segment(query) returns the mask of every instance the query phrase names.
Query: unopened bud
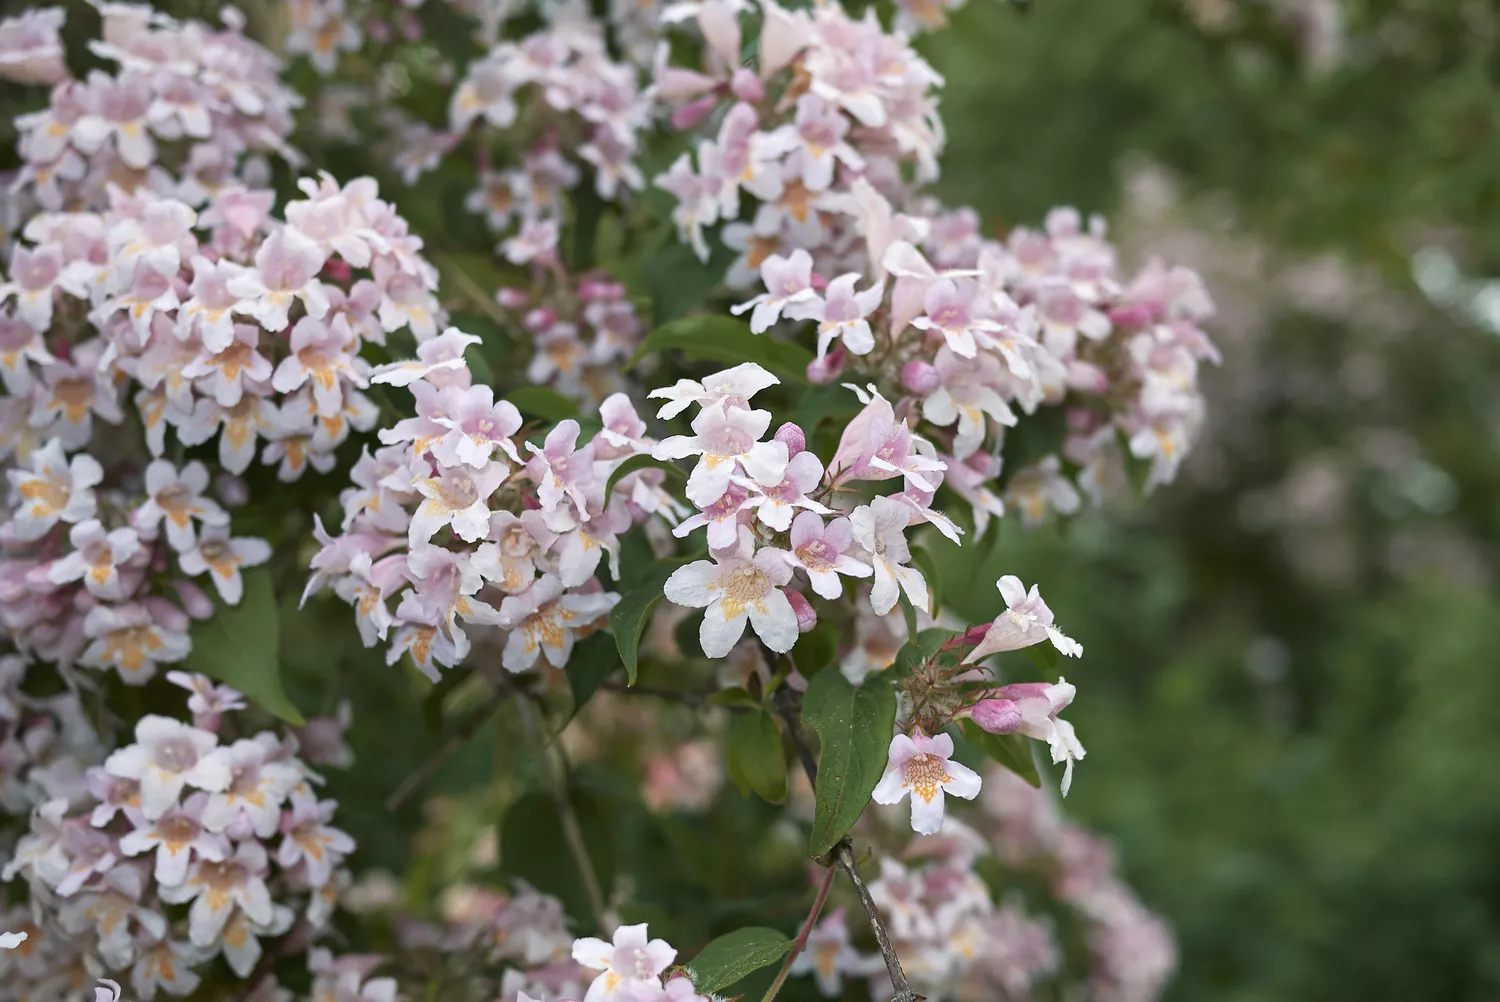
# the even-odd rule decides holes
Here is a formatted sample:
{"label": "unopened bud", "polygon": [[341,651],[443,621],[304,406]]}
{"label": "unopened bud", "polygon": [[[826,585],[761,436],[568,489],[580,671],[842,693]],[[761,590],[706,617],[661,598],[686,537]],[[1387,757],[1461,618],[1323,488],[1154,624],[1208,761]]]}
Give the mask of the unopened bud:
{"label": "unopened bud", "polygon": [[806,450],[806,437],[804,431],[795,422],[786,422],[776,431],[774,439],[786,445],[789,458],[798,455]]}
{"label": "unopened bud", "polygon": [[249,501],[249,489],[244,479],[234,474],[226,472],[221,472],[214,478],[214,487],[215,493],[222,504],[229,508],[240,508]]}
{"label": "unopened bud", "polygon": [[807,365],[806,376],[809,382],[815,385],[828,385],[834,382],[842,372],[846,356],[842,344],[836,346],[821,358],[816,359]]}
{"label": "unopened bud", "polygon": [[523,291],[513,287],[502,287],[495,293],[495,299],[500,306],[507,309],[523,309],[529,304],[529,296]]}
{"label": "unopened bud", "polygon": [[214,603],[198,585],[185,579],[177,578],[170,583],[183,607],[191,618],[198,620],[206,620],[213,617],[215,610]]}
{"label": "unopened bud", "polygon": [[1106,372],[1097,365],[1075,359],[1068,363],[1066,377],[1068,386],[1081,392],[1100,394],[1109,390],[1110,381]]}
{"label": "unopened bud", "polygon": [[352,275],[352,270],[349,264],[340,258],[330,258],[325,264],[323,270],[326,275],[334,281],[340,283],[347,283]]}
{"label": "unopened bud", "polygon": [[990,733],[1005,735],[1016,732],[1022,724],[1022,715],[1016,703],[1008,699],[985,699],[975,704],[971,709],[970,715],[977,726]]}
{"label": "unopened bud", "polygon": [[921,359],[912,359],[901,370],[902,385],[913,393],[924,397],[936,391],[941,383],[941,378],[933,365]]}
{"label": "unopened bud", "polygon": [[680,107],[673,112],[671,119],[672,126],[679,131],[687,131],[693,128],[709,114],[718,102],[717,95],[706,95]]}
{"label": "unopened bud", "polygon": [[1130,305],[1118,307],[1109,311],[1109,318],[1112,324],[1118,327],[1143,327],[1152,323],[1157,312],[1150,303],[1138,303]]}
{"label": "unopened bud", "polygon": [[188,615],[167,600],[158,596],[153,596],[145,599],[143,604],[155,623],[170,632],[187,632],[190,622]]}
{"label": "unopened bud", "polygon": [[555,312],[549,309],[537,308],[528,312],[523,319],[523,324],[529,332],[538,333],[550,328],[557,320]]}
{"label": "unopened bud", "polygon": [[734,74],[730,83],[730,89],[738,99],[752,103],[757,103],[765,98],[765,89],[763,84],[755,73],[747,68],[741,67]]}
{"label": "unopened bud", "polygon": [[816,612],[808,601],[801,593],[794,590],[788,589],[785,594],[797,617],[799,633],[807,633],[817,625],[818,619]]}

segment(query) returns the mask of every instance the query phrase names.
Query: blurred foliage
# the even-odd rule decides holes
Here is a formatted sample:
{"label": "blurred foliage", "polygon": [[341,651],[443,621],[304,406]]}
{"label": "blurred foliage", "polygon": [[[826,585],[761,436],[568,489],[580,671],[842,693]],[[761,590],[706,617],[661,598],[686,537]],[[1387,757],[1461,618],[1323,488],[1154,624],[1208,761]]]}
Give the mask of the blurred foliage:
{"label": "blurred foliage", "polygon": [[[961,554],[935,543],[949,595],[968,597],[973,619],[992,612],[988,583],[1001,571],[1040,581],[1064,629],[1085,644],[1087,657],[1066,667],[1081,696],[1070,712],[1089,750],[1067,808],[1116,838],[1129,880],[1175,924],[1183,965],[1169,999],[1218,1001],[1476,999],[1500,997],[1499,733],[1493,723],[1500,633],[1493,567],[1500,530],[1500,343],[1417,302],[1406,256],[1432,232],[1456,244],[1479,273],[1500,270],[1500,190],[1496,183],[1499,64],[1493,6],[1455,1],[1344,3],[1343,62],[1316,73],[1261,4],[1237,4],[1238,24],[1206,35],[1173,0],[1039,0],[1024,16],[1002,5],[971,3],[922,45],[948,76],[943,108],[950,135],[942,187],[949,202],[974,204],[994,229],[1035,218],[1057,201],[1112,214],[1124,204],[1123,165],[1142,159],[1169,167],[1189,206],[1207,206],[1291,274],[1318,251],[1384,275],[1379,294],[1405,311],[1387,329],[1287,302],[1232,269],[1208,280],[1217,297],[1246,300],[1255,321],[1206,384],[1216,427],[1186,478],[1134,513],[1024,534],[1012,525],[987,547]],[[1352,358],[1374,366],[1380,378],[1363,387],[1347,373]]]}

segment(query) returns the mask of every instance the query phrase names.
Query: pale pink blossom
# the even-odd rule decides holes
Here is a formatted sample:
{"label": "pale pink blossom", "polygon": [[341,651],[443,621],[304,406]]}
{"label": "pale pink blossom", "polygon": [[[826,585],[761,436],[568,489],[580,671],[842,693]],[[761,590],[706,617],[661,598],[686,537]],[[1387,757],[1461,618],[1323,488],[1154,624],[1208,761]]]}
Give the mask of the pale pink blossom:
{"label": "pale pink blossom", "polygon": [[843,588],[839,575],[861,578],[870,577],[873,573],[871,566],[847,555],[853,544],[853,532],[849,519],[841,517],[830,520],[825,526],[819,515],[812,512],[803,512],[798,515],[791,525],[790,548],[786,553],[786,559],[791,565],[806,571],[814,592],[826,599],[835,600],[841,597]]}
{"label": "pale pink blossom", "polygon": [[779,383],[779,379],[756,363],[746,362],[707,377],[701,382],[688,379],[678,380],[672,387],[660,387],[649,391],[648,397],[668,400],[658,411],[657,418],[666,420],[676,416],[694,403],[705,409],[714,404],[721,403],[732,408],[748,409],[750,399],[758,392]]}
{"label": "pale pink blossom", "polygon": [[753,308],[750,324],[751,333],[764,333],[785,313],[791,318],[799,318],[798,306],[812,303],[817,295],[811,284],[812,259],[806,250],[798,248],[787,257],[772,255],[761,265],[761,275],[767,291],[731,308],[731,312],[737,316]]}
{"label": "pale pink blossom", "polygon": [[238,911],[257,924],[270,925],[274,919],[272,901],[265,880],[269,870],[266,851],[258,840],[238,842],[233,853],[220,861],[197,860],[181,884],[160,888],[161,899],[173,904],[191,903],[189,914],[189,938],[193,946],[207,948],[214,945],[234,913]]}
{"label": "pale pink blossom", "polygon": [[334,800],[317,801],[314,796],[294,793],[291,798],[291,809],[282,816],[281,829],[284,837],[278,850],[277,863],[288,870],[301,862],[308,883],[315,887],[323,887],[331,878],[333,869],[355,846],[354,840],[344,832],[329,825],[337,806]]}
{"label": "pale pink blossom", "polygon": [[759,482],[779,483],[788,458],[784,443],[759,441],[768,429],[771,417],[770,412],[729,406],[725,401],[703,408],[692,422],[693,436],[669,436],[657,444],[652,455],[660,461],[698,456],[699,460],[689,477],[686,492],[688,499],[702,508],[721,497],[738,469]]}
{"label": "pale pink blossom", "polygon": [[152,532],[159,525],[164,525],[168,541],[176,551],[182,552],[194,548],[196,535],[193,524],[196,520],[206,526],[227,526],[230,517],[217,503],[203,496],[209,485],[209,475],[206,467],[198,461],[190,461],[179,471],[169,460],[159,459],[148,464],[145,473],[145,487],[149,498],[133,513],[133,526],[144,533]]}
{"label": "pale pink blossom", "polygon": [[911,797],[911,822],[915,832],[926,835],[935,834],[943,828],[946,794],[972,800],[980,793],[981,779],[978,774],[952,759],[954,747],[952,738],[945,733],[930,737],[918,731],[912,735],[898,734],[893,737],[884,774],[872,793],[872,799],[877,803],[887,805],[896,804],[909,793]]}
{"label": "pale pink blossom", "polygon": [[662,939],[648,940],[648,925],[644,924],[620,926],[614,932],[612,943],[591,937],[575,940],[572,950],[572,959],[586,968],[600,972],[591,983],[582,1002],[609,1002],[634,998],[633,993],[644,988],[660,987],[660,977],[676,958],[676,950]]}
{"label": "pale pink blossom", "polygon": [[157,818],[148,820],[141,811],[126,811],[134,829],[120,839],[120,851],[128,857],[155,852],[154,878],[163,887],[178,886],[185,880],[192,860],[222,861],[229,848],[228,840],[221,835],[208,831],[201,821],[207,794],[200,792],[190,795],[182,804],[175,804]]}
{"label": "pale pink blossom", "polygon": [[135,725],[135,742],[110,754],[103,767],[109,776],[138,781],[141,789],[141,812],[148,821],[160,818],[174,805],[185,786],[214,793],[226,789],[230,780],[230,759],[226,750],[218,748],[218,736],[169,718],[148,713]]}
{"label": "pale pink blossom", "polygon": [[225,288],[240,299],[234,310],[253,316],[266,329],[274,332],[284,330],[289,322],[289,313],[295,301],[300,301],[312,319],[319,320],[326,314],[329,304],[327,293],[317,276],[324,263],[325,255],[316,243],[292,229],[283,227],[270,235],[255,253],[255,268],[229,279]]}
{"label": "pale pink blossom", "polygon": [[741,535],[742,543],[736,551],[715,551],[713,561],[697,561],[677,569],[665,582],[665,598],[681,606],[706,609],[700,629],[700,644],[706,656],[717,659],[726,656],[742,636],[748,621],[764,645],[778,653],[790,651],[799,633],[796,614],[782,589],[791,580],[792,570],[781,550],[764,546],[752,554],[749,535]]}
{"label": "pale pink blossom", "polygon": [[964,659],[965,663],[974,663],[994,653],[1018,650],[1038,643],[1049,642],[1063,655],[1080,658],[1084,650],[1081,645],[1061,632],[1054,624],[1052,612],[1040,595],[1038,585],[1033,585],[1028,593],[1020,579],[1012,575],[1004,575],[996,584],[1008,608],[995,618],[980,644]]}
{"label": "pale pink blossom", "polygon": [[1074,762],[1085,757],[1085,751],[1078,739],[1071,723],[1058,719],[1058,715],[1071,703],[1077,690],[1061,676],[1056,684],[1040,683],[1017,683],[1001,687],[989,693],[971,708],[970,714],[975,723],[987,731],[1000,734],[1019,733],[1048,743],[1053,764],[1066,763],[1061,789],[1062,796],[1066,796],[1070,789]]}
{"label": "pale pink blossom", "polygon": [[218,594],[228,604],[237,606],[243,595],[242,568],[258,566],[269,560],[272,550],[265,540],[253,537],[231,538],[229,525],[205,527],[199,534],[194,548],[178,552],[178,564],[185,575],[198,576],[208,572]]}
{"label": "pale pink blossom", "polygon": [[79,663],[91,667],[116,669],[126,684],[141,685],[155,675],[157,664],[178,662],[189,654],[191,643],[185,632],[160,622],[140,603],[114,606],[98,604],[88,612],[83,625],[84,634],[90,641],[80,656]]}
{"label": "pale pink blossom", "polygon": [[30,470],[7,470],[7,476],[21,503],[12,512],[11,530],[18,539],[29,540],[40,538],[59,522],[75,524],[94,517],[96,509],[95,487],[103,480],[103,471],[96,459],[86,453],[76,454],[70,461],[65,455],[60,441],[54,438],[41,448],[33,450],[29,460]]}
{"label": "pale pink blossom", "polygon": [[502,664],[510,672],[520,672],[534,666],[539,653],[545,655],[547,662],[557,668],[565,668],[577,636],[608,613],[619,599],[614,593],[564,592],[562,582],[554,575],[544,574],[524,593],[508,596],[500,605],[500,622],[511,631],[502,658]]}
{"label": "pale pink blossom", "polygon": [[902,590],[916,609],[930,612],[927,585],[920,571],[906,565],[911,557],[904,533],[909,521],[909,508],[901,502],[882,496],[873,499],[870,505],[861,505],[852,512],[849,519],[854,541],[864,549],[873,568],[873,585],[870,595],[871,608],[879,615],[886,615],[896,604]]}
{"label": "pale pink blossom", "polygon": [[412,516],[409,532],[409,545],[415,548],[428,541],[442,527],[451,526],[454,533],[466,542],[476,542],[488,533],[490,513],[487,501],[509,474],[503,464],[490,464],[480,470],[472,470],[466,467],[441,467],[435,475],[417,480],[411,485],[424,499]]}
{"label": "pale pink blossom", "polygon": [[90,594],[103,599],[123,599],[130,591],[120,571],[140,550],[140,540],[135,530],[127,526],[107,531],[97,519],[89,519],[73,526],[69,534],[69,541],[74,550],[52,563],[48,570],[48,581],[59,585],[81,580]]}

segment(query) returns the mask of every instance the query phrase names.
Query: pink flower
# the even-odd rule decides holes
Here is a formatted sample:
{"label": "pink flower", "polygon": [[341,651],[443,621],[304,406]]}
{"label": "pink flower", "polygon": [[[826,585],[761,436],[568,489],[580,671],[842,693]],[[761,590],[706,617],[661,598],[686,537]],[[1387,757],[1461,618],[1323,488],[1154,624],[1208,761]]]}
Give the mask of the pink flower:
{"label": "pink flower", "polygon": [[1053,763],[1066,763],[1061,792],[1065,797],[1070,789],[1074,762],[1085,757],[1085,750],[1077,738],[1071,723],[1058,719],[1058,715],[1071,703],[1077,690],[1061,676],[1056,684],[1039,683],[1020,683],[1004,686],[972,707],[970,713],[973,720],[982,728],[993,733],[1019,733],[1048,743]]}
{"label": "pink flower", "polygon": [[145,487],[149,497],[133,514],[133,525],[142,532],[148,533],[164,522],[168,542],[180,552],[194,548],[196,535],[193,526],[195,519],[207,526],[227,526],[230,517],[215,502],[202,496],[209,484],[209,473],[202,463],[194,461],[185,464],[180,473],[170,461],[159,458],[148,465],[145,474]]}
{"label": "pink flower", "polygon": [[510,632],[501,662],[508,671],[519,672],[533,667],[539,654],[544,654],[548,663],[559,669],[565,667],[577,636],[608,613],[618,601],[618,596],[612,593],[564,592],[562,582],[554,575],[544,574],[524,593],[507,597],[500,605],[500,621]]}
{"label": "pink flower", "polygon": [[791,525],[790,550],[786,552],[786,559],[793,566],[805,570],[815,592],[825,599],[834,600],[842,596],[840,574],[860,578],[870,577],[874,572],[870,566],[846,554],[853,544],[853,533],[849,519],[841,517],[831,520],[826,526],[818,515],[811,512],[802,512]]}
{"label": "pink flower", "polygon": [[156,851],[154,878],[162,886],[171,887],[183,884],[193,859],[221,862],[230,847],[227,839],[206,829],[201,820],[208,794],[199,792],[189,796],[183,804],[173,806],[156,819],[148,820],[142,812],[127,810],[127,815],[135,829],[121,838],[119,850],[128,857]]}
{"label": "pink flower", "polygon": [[329,825],[337,806],[334,800],[317,801],[313,796],[293,793],[291,800],[291,809],[284,814],[280,825],[284,836],[278,851],[277,861],[282,868],[290,869],[300,862],[304,864],[308,883],[315,887],[323,887],[330,880],[334,867],[356,847],[353,839],[342,831]]}
{"label": "pink flower", "polygon": [[13,250],[10,262],[11,281],[0,284],[0,303],[13,296],[17,299],[16,316],[37,331],[46,331],[52,323],[54,291],[62,277],[63,263],[59,248],[51,246],[33,248],[17,245]]}
{"label": "pink flower", "polygon": [[973,800],[981,789],[981,779],[978,774],[952,759],[954,748],[952,738],[945,733],[930,737],[918,731],[912,735],[898,734],[892,738],[886,770],[871,797],[878,804],[896,804],[910,792],[911,796],[911,824],[916,833],[930,835],[942,830],[946,794]]}
{"label": "pink flower", "polygon": [[693,419],[693,436],[672,436],[662,440],[652,452],[655,459],[668,460],[699,456],[699,461],[689,477],[686,493],[690,501],[701,507],[709,505],[725,492],[738,468],[759,482],[779,482],[787,461],[787,449],[783,443],[758,441],[768,429],[771,417],[770,412],[730,406],[722,402],[704,409]]}
{"label": "pink flower", "polygon": [[1017,650],[1049,640],[1057,650],[1066,656],[1081,657],[1083,650],[1081,645],[1064,634],[1053,625],[1053,613],[1040,596],[1038,586],[1034,585],[1028,593],[1018,577],[1006,575],[999,579],[997,586],[1007,605],[1007,610],[996,617],[981,643],[964,659],[964,663],[974,663],[994,653]]}
{"label": "pink flower", "polygon": [[148,118],[152,89],[149,76],[139,72],[127,72],[114,79],[97,70],[90,73],[82,95],[85,112],[73,127],[73,143],[82,153],[93,154],[112,138],[121,161],[138,170],[148,167],[156,158],[156,146],[148,131]]}
{"label": "pink flower", "polygon": [[747,362],[708,376],[701,382],[682,378],[672,386],[653,389],[648,394],[648,398],[660,398],[669,401],[658,410],[657,417],[663,420],[673,418],[695,402],[704,410],[715,404],[722,404],[728,407],[744,409],[748,408],[750,399],[759,391],[780,383],[779,379],[756,363]]}
{"label": "pink flower", "polygon": [[228,260],[212,261],[195,254],[191,260],[193,275],[189,298],[181,304],[177,314],[177,334],[184,338],[197,333],[209,353],[222,352],[231,345],[236,332],[231,313],[239,302],[239,297],[229,291],[229,283],[246,274],[247,268]]}
{"label": "pink flower", "polygon": [[763,333],[780,318],[783,312],[795,319],[801,317],[797,307],[815,300],[816,294],[811,285],[811,258],[807,251],[799,248],[786,258],[776,255],[769,256],[761,266],[761,275],[767,291],[731,308],[731,312],[737,316],[753,308],[750,324],[751,333]]}
{"label": "pink flower", "polygon": [[492,455],[497,447],[519,466],[522,461],[511,438],[522,426],[522,418],[515,406],[504,400],[495,401],[491,387],[481,385],[466,388],[448,387],[443,392],[446,398],[440,415],[434,416],[434,422],[447,429],[447,434],[432,445],[432,452],[439,462],[451,466],[463,464],[479,469],[492,462]]}
{"label": "pink flower", "polygon": [[217,349],[206,348],[180,369],[182,379],[196,381],[201,390],[211,395],[221,406],[231,408],[239,403],[247,387],[263,384],[271,378],[273,371],[270,361],[256,351],[261,331],[259,327],[247,324],[230,324],[228,336],[221,341],[216,338]]}
{"label": "pink flower", "polygon": [[60,32],[66,18],[66,10],[60,7],[47,7],[28,10],[0,22],[0,77],[22,84],[56,85],[69,77]]}
{"label": "pink flower", "polygon": [[154,676],[158,664],[180,661],[189,653],[192,644],[184,631],[156,621],[151,612],[137,602],[118,606],[96,605],[84,618],[84,633],[91,641],[80,656],[79,663],[91,667],[116,669],[126,684],[141,685]]}
{"label": "pink flower", "polygon": [[162,900],[174,904],[192,903],[189,913],[189,939],[198,948],[213,947],[236,909],[256,924],[269,925],[274,920],[273,907],[265,879],[269,868],[264,847],[254,839],[237,843],[233,854],[219,861],[201,859],[194,863],[184,881],[178,885],[161,887]]}
{"label": "pink flower", "polygon": [[571,418],[559,423],[548,435],[541,449],[528,441],[527,448],[534,454],[527,466],[527,474],[538,486],[538,497],[545,511],[554,509],[566,499],[571,501],[582,521],[589,521],[587,493],[597,487],[594,469],[594,448],[592,444],[577,449],[576,445],[580,430],[579,423]]}
{"label": "pink flower", "polygon": [[673,535],[678,538],[684,538],[699,527],[707,527],[706,538],[710,550],[733,548],[736,544],[739,536],[739,527],[746,522],[740,515],[749,505],[750,491],[745,487],[732,483],[717,500],[703,508],[699,512],[684,519],[673,529]]}
{"label": "pink flower", "polygon": [[180,569],[188,576],[198,576],[208,571],[212,581],[221,598],[230,605],[238,605],[243,595],[242,567],[253,567],[265,563],[271,556],[271,546],[264,540],[252,537],[232,538],[228,525],[206,527],[199,536],[194,548],[180,552],[178,558]]}
{"label": "pink flower", "polygon": [[11,530],[19,540],[33,540],[42,537],[59,521],[75,524],[92,518],[97,507],[93,488],[103,480],[103,472],[98,462],[86,453],[76,454],[70,462],[65,455],[60,440],[52,439],[42,448],[34,450],[29,458],[30,470],[7,470],[7,476],[22,502],[13,510]]}
{"label": "pink flower", "polygon": [[112,752],[103,766],[109,776],[139,781],[141,788],[141,812],[148,821],[160,818],[175,804],[181,791],[188,786],[211,792],[225,790],[231,779],[230,760],[226,750],[217,748],[218,740],[214,734],[191,727],[171,718],[148,714],[137,723],[134,731],[136,743]]}
{"label": "pink flower", "polygon": [[292,329],[290,340],[291,353],[277,365],[271,384],[278,393],[289,393],[310,382],[318,416],[326,418],[338,415],[344,406],[344,382],[362,388],[368,385],[366,363],[356,355],[359,340],[343,315],[337,315],[328,325],[310,316],[302,318]]}
{"label": "pink flower", "polygon": [[912,558],[904,536],[909,519],[909,507],[898,501],[883,496],[874,498],[870,505],[857,507],[849,518],[854,541],[864,548],[872,563],[874,580],[870,595],[871,608],[879,615],[885,615],[896,605],[899,591],[904,591],[914,607],[922,611],[930,611],[926,581],[918,570],[904,565]]}
{"label": "pink flower", "polygon": [[830,910],[808,936],[805,949],[793,961],[790,971],[792,975],[813,974],[820,990],[826,997],[837,998],[843,993],[843,976],[862,977],[874,974],[883,965],[879,957],[862,954],[853,948],[843,907]]}
{"label": "pink flower", "polygon": [[963,459],[974,453],[982,443],[988,429],[986,416],[1006,426],[1014,426],[1018,419],[996,388],[1004,383],[999,363],[991,354],[981,354],[976,358],[962,359],[945,344],[938,352],[935,361],[935,371],[942,384],[925,398],[922,410],[923,417],[936,426],[958,425],[953,451],[956,458]]}
{"label": "pink flower", "polygon": [[820,514],[832,514],[832,510],[808,496],[808,492],[816,488],[823,476],[823,465],[811,451],[802,451],[791,457],[774,483],[758,481],[753,478],[736,478],[741,485],[750,488],[751,495],[746,505],[755,511],[760,521],[777,532],[784,532],[790,527],[797,510]]}
{"label": "pink flower", "polygon": [[660,987],[660,976],[675,960],[677,951],[661,939],[648,940],[647,924],[620,926],[615,930],[612,943],[591,937],[574,940],[572,958],[586,968],[600,971],[588,988],[583,1002],[610,1002],[617,999],[627,1000],[633,997],[633,993],[643,988]]}
{"label": "pink flower", "polygon": [[48,569],[48,581],[59,585],[81,580],[90,594],[102,599],[121,599],[129,593],[119,570],[140,551],[140,542],[135,529],[123,527],[108,531],[95,518],[73,525],[68,539],[74,551],[53,562]]}
{"label": "pink flower", "polygon": [[507,469],[501,464],[490,464],[477,471],[464,467],[441,467],[434,476],[417,480],[412,485],[424,499],[412,516],[409,532],[409,545],[415,548],[427,542],[441,528],[451,525],[454,533],[467,542],[475,542],[487,535],[491,513],[486,502],[508,475]]}
{"label": "pink flower", "polygon": [[301,300],[310,318],[318,321],[326,314],[329,304],[327,294],[317,276],[325,261],[325,255],[316,243],[291,228],[283,227],[266,239],[256,253],[254,269],[229,279],[226,289],[239,298],[235,310],[255,317],[264,328],[273,332],[284,330],[289,323],[289,312],[295,300]]}
{"label": "pink flower", "polygon": [[782,550],[764,546],[750,555],[753,544],[748,534],[743,534],[738,550],[714,552],[714,561],[697,561],[675,570],[665,583],[665,597],[678,605],[706,609],[700,632],[700,645],[709,658],[724,658],[743,635],[748,620],[763,643],[778,654],[791,650],[799,634],[797,616],[782,590],[793,574]]}
{"label": "pink flower", "polygon": [[372,370],[370,382],[400,386],[407,386],[419,379],[425,379],[437,385],[443,385],[442,380],[449,375],[467,374],[467,367],[463,356],[468,346],[482,343],[482,339],[450,327],[438,336],[417,345],[417,359],[384,364]]}
{"label": "pink flower", "polygon": [[866,355],[874,349],[875,343],[867,317],[879,307],[884,294],[884,280],[861,292],[855,292],[855,285],[861,275],[851,272],[830,281],[823,298],[798,305],[797,317],[818,321],[817,356],[822,358],[836,337],[854,355]]}

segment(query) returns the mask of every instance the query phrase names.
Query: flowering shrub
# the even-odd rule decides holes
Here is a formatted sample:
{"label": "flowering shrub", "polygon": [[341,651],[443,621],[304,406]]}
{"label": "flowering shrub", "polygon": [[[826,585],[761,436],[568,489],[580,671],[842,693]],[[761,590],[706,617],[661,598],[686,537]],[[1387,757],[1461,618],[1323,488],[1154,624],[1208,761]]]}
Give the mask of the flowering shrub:
{"label": "flowering shrub", "polygon": [[[129,5],[102,5],[103,39],[88,48],[122,70],[73,81],[56,11],[0,23],[0,73],[52,86],[48,110],[20,119],[20,238],[9,248],[0,359],[7,494],[0,609],[16,652],[4,661],[3,805],[16,816],[3,877],[25,888],[8,918],[5,999],[80,997],[108,974],[142,999],[226,988],[245,1000],[443,998],[643,1001],[865,985],[875,998],[1024,998],[1040,983],[1105,999],[1154,999],[1172,969],[1171,937],[1115,876],[1098,841],[1056,818],[1029,740],[1044,744],[1065,796],[1086,750],[1063,713],[1076,694],[1059,663],[1083,655],[1034,586],[1001,576],[991,622],[964,623],[946,608],[944,551],[991,544],[1002,517],[1032,526],[1173,478],[1204,417],[1196,367],[1218,357],[1200,326],[1213,307],[1193,272],[1157,264],[1124,273],[1099,221],[1065,208],[999,239],[927,194],[943,145],[938,72],[874,15],[711,0],[596,18],[579,4],[522,13],[430,2],[414,12],[299,0],[285,9],[279,44],[313,64],[283,70],[231,11],[221,32]],[[354,664],[374,683],[410,665],[441,746],[384,798],[393,817],[494,717],[514,758],[441,811],[503,803],[497,845],[465,847],[440,903],[431,884],[394,896],[360,857],[312,765],[366,768],[343,739],[348,713],[303,720],[289,683],[299,622],[334,651],[312,674],[326,695]],[[290,113],[303,103],[278,77],[337,77],[378,70],[367,109],[403,146],[362,166],[412,187],[298,174]],[[460,216],[484,216],[482,251],[452,245],[473,227],[423,226],[422,184],[461,183]],[[320,145],[332,84],[309,84],[307,133]],[[1000,868],[1037,875],[1034,895],[993,895]],[[190,725],[164,697],[166,683],[189,689]],[[709,826],[747,847],[745,860],[725,860]],[[484,708],[450,724],[449,703],[478,699]],[[938,24],[940,8],[906,7],[903,19]],[[387,948],[389,955],[331,952],[349,942]],[[379,52],[408,67],[399,88]]]}

